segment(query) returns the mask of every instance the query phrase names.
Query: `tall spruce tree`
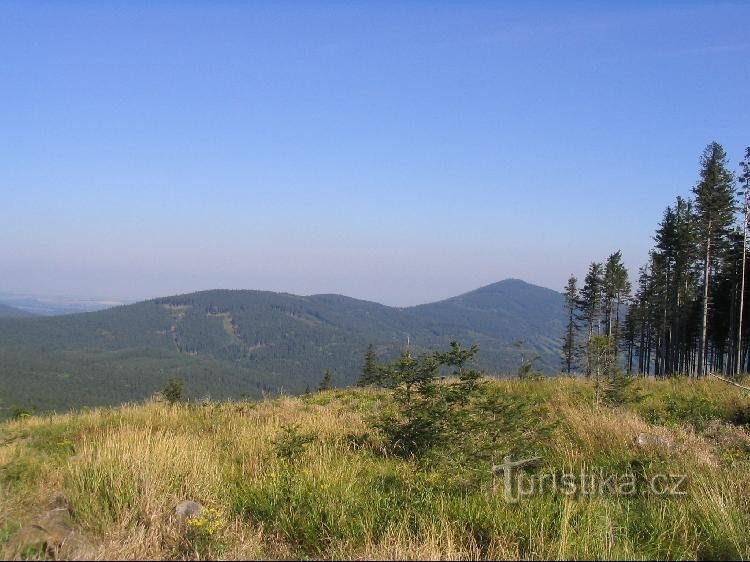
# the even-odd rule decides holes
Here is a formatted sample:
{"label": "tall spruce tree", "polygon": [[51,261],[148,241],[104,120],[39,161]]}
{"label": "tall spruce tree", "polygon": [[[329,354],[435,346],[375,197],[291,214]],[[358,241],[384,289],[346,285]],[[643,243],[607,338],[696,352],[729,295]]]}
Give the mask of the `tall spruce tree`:
{"label": "tall spruce tree", "polygon": [[744,158],[740,163],[739,185],[743,203],[742,206],[742,222],[741,226],[742,238],[741,275],[739,294],[739,306],[737,326],[736,357],[734,373],[739,374],[744,370],[745,366],[743,350],[743,340],[744,302],[747,253],[747,240],[748,222],[750,211],[750,147],[747,147]]}
{"label": "tall spruce tree", "polygon": [[652,335],[651,313],[652,307],[652,285],[651,264],[650,260],[648,264],[640,268],[638,280],[638,288],[635,300],[637,304],[637,314],[636,319],[639,325],[637,329],[638,337],[637,350],[638,348],[638,372],[641,374],[648,374],[650,370],[650,362]]}
{"label": "tall spruce tree", "polygon": [[365,354],[364,361],[361,374],[357,384],[360,386],[377,385],[381,382],[380,378],[381,370],[376,357],[375,349],[373,344],[369,344],[368,348]]}
{"label": "tall spruce tree", "polygon": [[[742,208],[737,209],[734,177],[729,171],[726,154],[719,144],[711,143],[702,154],[699,180],[693,190],[694,200],[678,197],[675,204],[666,209],[654,235],[654,248],[649,252],[648,261],[640,270],[635,295],[630,299],[624,324],[622,342],[628,371],[657,376],[667,376],[678,373],[700,376],[713,369],[730,375],[746,370],[750,360],[749,331],[745,302],[750,292],[746,279],[750,201],[750,147],[746,150],[738,176],[740,193],[744,196]],[[612,286],[618,258],[616,252],[605,263],[603,279],[603,304],[600,318],[605,322],[607,335],[617,336],[616,303]],[[590,334],[598,335],[599,318],[592,319],[584,293],[591,293],[588,282],[581,291],[578,308],[581,320],[586,320]],[[596,358],[589,352],[587,360],[595,366]]]}
{"label": "tall spruce tree", "polygon": [[629,304],[625,319],[625,327],[624,331],[627,371],[629,374],[633,374],[633,368],[634,358],[637,351],[637,342],[639,334],[639,325],[640,303],[637,294]]}
{"label": "tall spruce tree", "polygon": [[675,232],[673,240],[673,249],[674,263],[673,267],[674,307],[672,311],[672,337],[675,344],[671,346],[670,372],[686,373],[691,370],[696,330],[696,324],[693,320],[695,313],[695,303],[698,292],[698,274],[694,265],[696,258],[696,242],[697,234],[695,226],[696,222],[692,201],[678,197],[675,206]]}
{"label": "tall spruce tree", "polygon": [[701,158],[700,180],[694,188],[697,225],[703,264],[703,292],[701,304],[701,316],[696,375],[701,376],[706,373],[707,345],[707,333],[709,306],[711,295],[711,272],[715,267],[717,258],[726,250],[727,237],[734,218],[735,204],[735,189],[733,173],[728,169],[727,154],[719,143],[713,142],[707,146]]}
{"label": "tall spruce tree", "polygon": [[652,274],[659,275],[658,282],[655,278],[652,283],[660,289],[656,306],[658,310],[657,315],[657,342],[654,372],[658,375],[669,371],[671,349],[673,344],[671,314],[674,304],[674,295],[671,289],[674,279],[676,224],[677,220],[675,212],[672,207],[667,207],[654,237],[656,244],[652,256],[653,263]]}
{"label": "tall spruce tree", "polygon": [[697,270],[695,218],[691,201],[678,197],[675,205],[666,209],[655,233],[655,248],[650,252],[648,264],[640,271],[636,295],[628,312],[627,328],[628,336],[629,369],[633,370],[633,354],[638,356],[638,373],[662,376],[693,369],[695,364],[697,332],[698,283]]}
{"label": "tall spruce tree", "polygon": [[595,262],[590,264],[584,283],[579,292],[578,305],[580,317],[585,323],[586,329],[586,341],[583,350],[583,355],[585,363],[585,372],[587,376],[591,375],[592,369],[591,342],[596,329],[596,335],[601,334],[601,319],[603,288],[603,268],[601,263]]}
{"label": "tall spruce tree", "polygon": [[612,338],[614,343],[614,353],[616,358],[619,342],[620,316],[621,305],[630,293],[630,283],[628,277],[628,272],[622,261],[622,252],[619,250],[609,256],[605,265],[603,279],[603,294],[606,318],[606,335]]}
{"label": "tall spruce tree", "polygon": [[565,335],[563,339],[563,354],[562,358],[563,368],[566,373],[571,374],[575,365],[576,353],[576,334],[578,327],[576,320],[576,313],[578,293],[577,284],[577,278],[573,275],[571,275],[564,290],[564,304],[567,317],[567,326]]}

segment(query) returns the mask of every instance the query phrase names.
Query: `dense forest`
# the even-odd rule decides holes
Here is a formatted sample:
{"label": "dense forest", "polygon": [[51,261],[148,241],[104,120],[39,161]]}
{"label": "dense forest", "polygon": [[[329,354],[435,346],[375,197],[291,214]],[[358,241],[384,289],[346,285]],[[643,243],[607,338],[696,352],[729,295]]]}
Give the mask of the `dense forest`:
{"label": "dense forest", "polygon": [[714,142],[707,146],[700,158],[698,178],[690,197],[680,196],[665,209],[654,236],[654,245],[632,284],[619,251],[610,255],[604,263],[591,263],[581,286],[575,276],[571,276],[564,290],[567,326],[563,340],[563,370],[568,373],[579,372],[591,375],[601,362],[602,351],[630,373],[660,376],[680,374],[701,376],[713,371],[731,375],[749,371],[748,347],[750,331],[747,309],[748,285],[746,281],[748,210],[750,198],[750,146],[746,150],[736,174],[722,145]]}
{"label": "dense forest", "polygon": [[355,384],[361,368],[362,354],[372,343],[380,361],[395,357],[408,342],[415,353],[447,345],[454,339],[482,347],[477,366],[491,373],[515,373],[522,357],[536,357],[535,368],[551,374],[557,371],[558,337],[564,325],[560,293],[516,280],[506,280],[442,301],[406,308],[397,308],[337,295],[299,296],[272,292],[216,290],[162,298],[96,312],[49,317],[0,319],[0,419],[19,405],[43,410],[111,404],[141,400],[159,390],[173,376],[183,380],[190,397],[236,398],[283,392],[298,393],[317,387],[325,371],[330,368],[333,387]]}

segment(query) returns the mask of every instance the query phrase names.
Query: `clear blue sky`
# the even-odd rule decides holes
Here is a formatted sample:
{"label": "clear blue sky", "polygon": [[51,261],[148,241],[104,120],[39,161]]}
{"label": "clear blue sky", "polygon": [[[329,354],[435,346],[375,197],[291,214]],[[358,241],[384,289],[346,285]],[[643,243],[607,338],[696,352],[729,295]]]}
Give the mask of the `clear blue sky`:
{"label": "clear blue sky", "polygon": [[571,272],[582,275],[588,263],[620,247],[632,269],[643,263],[662,209],[696,182],[699,154],[709,141],[723,142],[735,167],[744,147],[750,143],[750,2],[642,2],[614,3],[520,2],[5,2],[0,12],[0,291],[128,297],[148,297],[209,288],[258,288],[303,293],[336,292],[398,305],[427,302],[512,276],[560,290]]}

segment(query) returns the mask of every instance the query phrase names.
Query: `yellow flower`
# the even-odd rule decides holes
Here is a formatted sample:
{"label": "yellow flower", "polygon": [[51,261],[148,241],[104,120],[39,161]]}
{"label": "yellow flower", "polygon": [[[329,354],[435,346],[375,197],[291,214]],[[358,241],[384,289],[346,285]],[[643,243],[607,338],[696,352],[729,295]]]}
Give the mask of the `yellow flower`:
{"label": "yellow flower", "polygon": [[214,508],[204,508],[198,516],[189,518],[186,522],[189,527],[196,533],[209,537],[215,534],[223,528],[224,524],[223,514],[218,510]]}

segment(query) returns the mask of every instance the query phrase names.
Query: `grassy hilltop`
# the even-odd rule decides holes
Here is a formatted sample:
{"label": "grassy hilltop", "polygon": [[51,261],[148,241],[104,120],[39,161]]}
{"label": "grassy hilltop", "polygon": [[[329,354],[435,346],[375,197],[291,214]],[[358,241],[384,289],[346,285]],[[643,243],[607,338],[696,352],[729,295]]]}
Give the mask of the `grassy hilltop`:
{"label": "grassy hilltop", "polygon": [[[747,428],[750,394],[716,381],[638,381],[628,400],[615,408],[595,404],[593,384],[569,379],[487,382],[486,395],[495,406],[492,417],[498,455],[539,456],[541,463],[525,472],[600,470],[613,473],[633,472],[641,483],[658,474],[687,474],[686,496],[662,497],[541,493],[509,504],[485,462],[464,466],[437,455],[428,463],[390,455],[384,436],[373,421],[392,406],[394,397],[388,390],[339,390],[251,402],[169,404],[157,401],[114,408],[25,418],[0,425],[0,556],[44,557],[40,547],[19,544],[17,537],[60,494],[69,502],[72,523],[83,544],[66,551],[66,556],[109,558],[290,558],[750,558],[750,434]],[[184,530],[169,518],[176,503],[189,498],[211,509]],[[642,446],[636,441],[642,433],[653,439]]]}

